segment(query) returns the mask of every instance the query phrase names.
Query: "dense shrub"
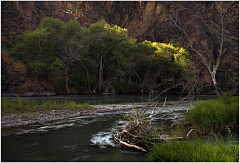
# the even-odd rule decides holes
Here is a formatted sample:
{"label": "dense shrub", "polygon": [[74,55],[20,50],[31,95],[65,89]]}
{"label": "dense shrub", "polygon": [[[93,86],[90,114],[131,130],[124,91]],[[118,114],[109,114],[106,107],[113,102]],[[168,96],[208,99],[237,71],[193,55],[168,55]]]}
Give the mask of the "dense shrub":
{"label": "dense shrub", "polygon": [[193,124],[193,127],[196,132],[200,134],[209,134],[211,135],[215,133],[218,133],[226,129],[226,127],[233,128],[238,128],[239,120],[239,97],[229,96],[230,95],[225,95],[220,99],[216,99],[205,102],[200,101],[196,103],[194,108],[188,113],[187,113],[185,118],[184,123],[189,122]]}

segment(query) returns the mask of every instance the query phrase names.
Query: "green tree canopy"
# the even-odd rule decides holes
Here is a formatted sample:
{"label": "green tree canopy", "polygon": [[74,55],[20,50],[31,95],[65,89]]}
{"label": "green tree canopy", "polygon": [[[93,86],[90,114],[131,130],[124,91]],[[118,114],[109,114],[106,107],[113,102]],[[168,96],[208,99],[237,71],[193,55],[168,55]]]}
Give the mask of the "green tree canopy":
{"label": "green tree canopy", "polygon": [[[62,67],[62,63],[60,59],[53,54],[54,49],[53,42],[53,37],[56,36],[56,31],[60,31],[60,24],[62,24],[60,21],[52,18],[43,18],[38,28],[34,31],[27,31],[25,32],[21,35],[16,36],[15,45],[12,50],[11,53],[12,55],[17,57],[23,61],[27,66],[31,73],[36,74],[38,74],[35,76],[42,76],[47,78],[50,73],[51,75],[51,72],[56,71],[60,68]],[[52,23],[48,23],[52,21],[50,20],[54,21]]]}
{"label": "green tree canopy", "polygon": [[125,92],[128,90],[138,90],[142,92],[155,89],[162,83],[171,78],[177,78],[191,69],[191,63],[189,54],[178,42],[166,44],[157,42],[145,41],[141,43],[137,43],[135,39],[129,37],[127,29],[122,28],[116,25],[109,24],[102,20],[92,24],[89,28],[82,27],[80,23],[75,20],[71,20],[65,23],[57,19],[47,17],[42,19],[36,30],[32,31],[27,31],[22,34],[17,36],[15,40],[15,45],[12,49],[11,54],[24,62],[27,66],[29,71],[37,77],[39,76],[51,80],[58,92],[69,93],[72,89],[84,91],[91,93],[97,90],[101,92],[106,92],[110,91],[117,92]]}

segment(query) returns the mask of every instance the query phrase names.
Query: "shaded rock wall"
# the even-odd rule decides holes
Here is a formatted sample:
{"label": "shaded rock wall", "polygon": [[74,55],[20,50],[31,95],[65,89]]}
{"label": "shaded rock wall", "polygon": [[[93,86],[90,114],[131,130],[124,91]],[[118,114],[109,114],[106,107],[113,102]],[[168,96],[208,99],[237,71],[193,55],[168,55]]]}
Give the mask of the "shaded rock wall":
{"label": "shaded rock wall", "polygon": [[[170,24],[169,15],[173,12],[178,11],[178,15],[183,27],[185,28],[194,45],[194,47],[204,55],[208,63],[210,63],[217,58],[218,51],[219,47],[220,29],[219,23],[220,19],[219,14],[216,8],[215,2],[178,2],[134,1],[133,2],[127,1],[112,1],[96,2],[88,1],[84,2],[72,1],[47,1],[38,1],[18,2],[14,1],[10,2],[2,2],[2,38],[3,47],[12,45],[15,35],[23,32],[26,30],[34,30],[38,25],[43,17],[48,16],[61,19],[63,21],[74,19],[80,22],[82,26],[88,27],[91,24],[96,22],[100,19],[102,19],[109,23],[118,25],[129,30],[129,36],[136,38],[140,42],[146,40],[166,43],[175,41],[177,39],[172,35],[178,35],[183,36],[179,29],[175,28]],[[225,33],[224,49],[226,47],[227,51],[222,58],[223,62],[227,68],[226,74],[238,74],[239,66],[239,2],[235,1],[236,2],[228,2],[225,7],[229,7],[229,12],[225,15],[224,24],[226,30]],[[199,83],[201,85],[205,83],[212,84],[210,76],[201,61],[200,57],[196,56],[194,52],[188,47],[184,45],[193,57],[192,59],[195,67],[195,73],[200,76]]]}

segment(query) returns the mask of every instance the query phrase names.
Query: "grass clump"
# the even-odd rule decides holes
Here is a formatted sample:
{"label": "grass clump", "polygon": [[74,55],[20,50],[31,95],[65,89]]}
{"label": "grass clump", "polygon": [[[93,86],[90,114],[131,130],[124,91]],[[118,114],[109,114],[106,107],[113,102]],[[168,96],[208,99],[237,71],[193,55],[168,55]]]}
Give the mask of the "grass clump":
{"label": "grass clump", "polygon": [[83,103],[82,106],[88,108],[90,107],[90,104],[88,103]]}
{"label": "grass clump", "polygon": [[186,114],[186,116],[184,120],[183,119],[183,123],[189,123],[193,124],[193,127],[195,131],[199,134],[207,134],[212,135],[216,133],[217,134],[223,131],[227,128],[232,128],[230,129],[238,128],[239,120],[239,97],[229,96],[230,95],[225,95],[220,99],[216,99],[205,102],[198,102],[196,103],[194,108],[190,110],[190,112]]}
{"label": "grass clump", "polygon": [[51,109],[57,108],[58,105],[59,107],[58,101],[46,100],[48,101],[44,101],[41,103],[39,105],[44,108],[53,108]]}
{"label": "grass clump", "polygon": [[11,110],[13,107],[14,109],[14,106],[9,100],[5,99],[1,99],[1,108],[2,112],[7,112]]}
{"label": "grass clump", "polygon": [[61,101],[57,101],[47,100],[49,101],[45,101],[39,104],[42,107],[48,109],[72,109],[70,110],[75,109],[80,109],[85,108],[89,109],[91,108],[89,104],[87,103],[79,104],[75,101],[71,100],[67,101],[69,100]]}
{"label": "grass clump", "polygon": [[50,110],[73,110],[90,109],[94,109],[87,103],[79,104],[78,105],[76,101],[70,100],[60,101],[52,100],[48,100],[40,102],[28,101],[23,101],[19,96],[18,98],[18,102],[16,103],[11,102],[7,99],[2,99],[1,102],[1,112],[2,114],[14,112],[23,112],[21,113],[28,112],[34,112],[38,110],[42,110],[46,111]]}
{"label": "grass clump", "polygon": [[28,110],[34,107],[35,103],[36,102],[30,101],[22,101],[20,99],[15,107],[15,109],[20,110],[23,112],[26,108]]}
{"label": "grass clump", "polygon": [[216,141],[214,144],[209,142],[205,143],[203,143],[201,139],[196,139],[190,142],[186,141],[182,142],[175,140],[172,142],[157,144],[159,145],[155,146],[149,154],[149,161],[153,162],[158,161],[179,162],[238,162],[239,160],[239,146],[238,142],[237,144],[225,145],[222,141],[218,141],[216,137]]}

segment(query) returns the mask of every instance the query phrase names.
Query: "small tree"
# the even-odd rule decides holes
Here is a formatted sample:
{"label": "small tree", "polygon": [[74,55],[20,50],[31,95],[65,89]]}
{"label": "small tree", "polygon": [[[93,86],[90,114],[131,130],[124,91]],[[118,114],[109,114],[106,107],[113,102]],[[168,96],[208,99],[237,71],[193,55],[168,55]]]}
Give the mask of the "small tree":
{"label": "small tree", "polygon": [[221,93],[216,79],[216,75],[219,64],[222,56],[226,51],[228,49],[223,49],[224,37],[224,16],[228,11],[229,10],[224,9],[224,2],[217,2],[215,3],[218,11],[219,11],[220,17],[221,30],[220,39],[220,47],[218,51],[218,55],[216,64],[211,67],[211,64],[208,64],[204,57],[204,55],[194,47],[193,43],[188,34],[181,24],[179,18],[178,19],[178,14],[177,12],[171,15],[170,18],[171,22],[174,27],[176,27],[181,30],[186,37],[186,39],[180,36],[178,36],[179,40],[187,45],[199,56],[200,56],[210,75],[218,98],[221,98]]}
{"label": "small tree", "polygon": [[89,29],[90,37],[90,44],[92,53],[96,55],[98,59],[99,63],[98,73],[99,79],[99,90],[101,90],[104,80],[104,72],[103,70],[105,65],[104,64],[104,59],[108,59],[108,58],[112,57],[114,49],[115,49],[117,44],[126,37],[127,37],[127,30],[115,25],[110,25],[105,22],[106,21],[101,20],[96,23],[92,24],[88,29]]}
{"label": "small tree", "polygon": [[[121,90],[121,91],[125,91],[128,90],[132,81],[131,82],[131,77],[132,77],[134,73],[133,70],[136,65],[136,55],[138,55],[137,50],[137,45],[136,40],[129,37],[127,37],[119,43],[114,50],[113,55],[114,53],[114,57],[117,63],[117,72],[118,78],[117,83],[118,83]],[[127,84],[122,84],[125,82],[127,82]],[[126,90],[123,90],[124,89]]]}
{"label": "small tree", "polygon": [[68,72],[69,68],[74,66],[74,63],[78,61],[82,62],[85,58],[84,56],[87,51],[87,47],[85,43],[87,39],[86,36],[86,29],[82,27],[81,27],[80,23],[75,20],[70,20],[70,21],[63,25],[62,28],[61,32],[59,33],[55,43],[56,44],[55,49],[56,55],[60,57],[63,61],[64,62],[65,76],[65,87],[67,94],[69,94],[68,81]]}

